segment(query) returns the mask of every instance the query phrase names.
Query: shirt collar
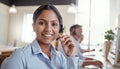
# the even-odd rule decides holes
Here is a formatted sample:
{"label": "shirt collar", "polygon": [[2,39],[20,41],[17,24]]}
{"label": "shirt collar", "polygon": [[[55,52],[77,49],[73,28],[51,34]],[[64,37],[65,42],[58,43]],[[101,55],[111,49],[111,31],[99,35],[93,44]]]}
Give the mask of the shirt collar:
{"label": "shirt collar", "polygon": [[51,53],[52,55],[56,55],[57,54],[56,50],[53,46],[52,44],[51,46]]}
{"label": "shirt collar", "polygon": [[[31,44],[32,46],[33,54],[36,54],[43,53],[37,40],[35,39]],[[51,49],[51,53],[52,55],[56,55],[57,54],[55,49],[52,44],[50,48]]]}
{"label": "shirt collar", "polygon": [[36,39],[31,43],[33,54],[37,54],[42,52],[42,51],[39,45],[37,40]]}

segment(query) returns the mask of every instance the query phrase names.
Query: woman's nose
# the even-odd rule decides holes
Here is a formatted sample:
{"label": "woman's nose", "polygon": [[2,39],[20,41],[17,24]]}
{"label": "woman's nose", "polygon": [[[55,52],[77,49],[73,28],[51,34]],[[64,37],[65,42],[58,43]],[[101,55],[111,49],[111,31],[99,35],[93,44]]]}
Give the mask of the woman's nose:
{"label": "woman's nose", "polygon": [[45,30],[45,31],[50,32],[52,31],[52,29],[51,25],[46,25]]}

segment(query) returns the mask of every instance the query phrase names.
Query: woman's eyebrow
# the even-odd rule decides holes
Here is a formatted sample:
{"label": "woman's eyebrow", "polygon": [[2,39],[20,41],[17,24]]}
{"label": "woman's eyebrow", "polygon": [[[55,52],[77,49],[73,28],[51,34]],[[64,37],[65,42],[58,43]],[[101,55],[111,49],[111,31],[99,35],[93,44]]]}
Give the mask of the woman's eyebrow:
{"label": "woman's eyebrow", "polygon": [[39,19],[37,20],[41,20],[45,21],[45,19]]}
{"label": "woman's eyebrow", "polygon": [[52,22],[58,22],[58,20],[52,20]]}

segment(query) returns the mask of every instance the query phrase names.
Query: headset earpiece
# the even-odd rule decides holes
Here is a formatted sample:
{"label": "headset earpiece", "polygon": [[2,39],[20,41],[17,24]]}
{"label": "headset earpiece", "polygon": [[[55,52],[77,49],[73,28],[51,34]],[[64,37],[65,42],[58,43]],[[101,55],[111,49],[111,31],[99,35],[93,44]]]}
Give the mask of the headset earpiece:
{"label": "headset earpiece", "polygon": [[74,35],[76,35],[76,31],[74,29],[73,34]]}
{"label": "headset earpiece", "polygon": [[62,24],[60,24],[60,28],[59,33],[63,33],[64,29]]}

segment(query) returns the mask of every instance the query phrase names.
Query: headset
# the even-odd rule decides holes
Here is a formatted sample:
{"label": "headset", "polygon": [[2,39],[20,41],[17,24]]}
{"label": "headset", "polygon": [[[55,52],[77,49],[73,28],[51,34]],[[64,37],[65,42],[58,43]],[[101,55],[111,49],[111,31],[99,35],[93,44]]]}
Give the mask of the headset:
{"label": "headset", "polygon": [[60,24],[60,28],[59,33],[63,33],[64,29],[62,24]]}
{"label": "headset", "polygon": [[[59,35],[61,34],[63,34],[64,29],[62,24],[60,24]],[[59,38],[59,36],[55,39],[58,40]]]}
{"label": "headset", "polygon": [[73,30],[73,35],[76,35],[76,29]]}
{"label": "headset", "polygon": [[76,28],[74,28],[72,33],[74,34],[72,35],[76,35]]}

